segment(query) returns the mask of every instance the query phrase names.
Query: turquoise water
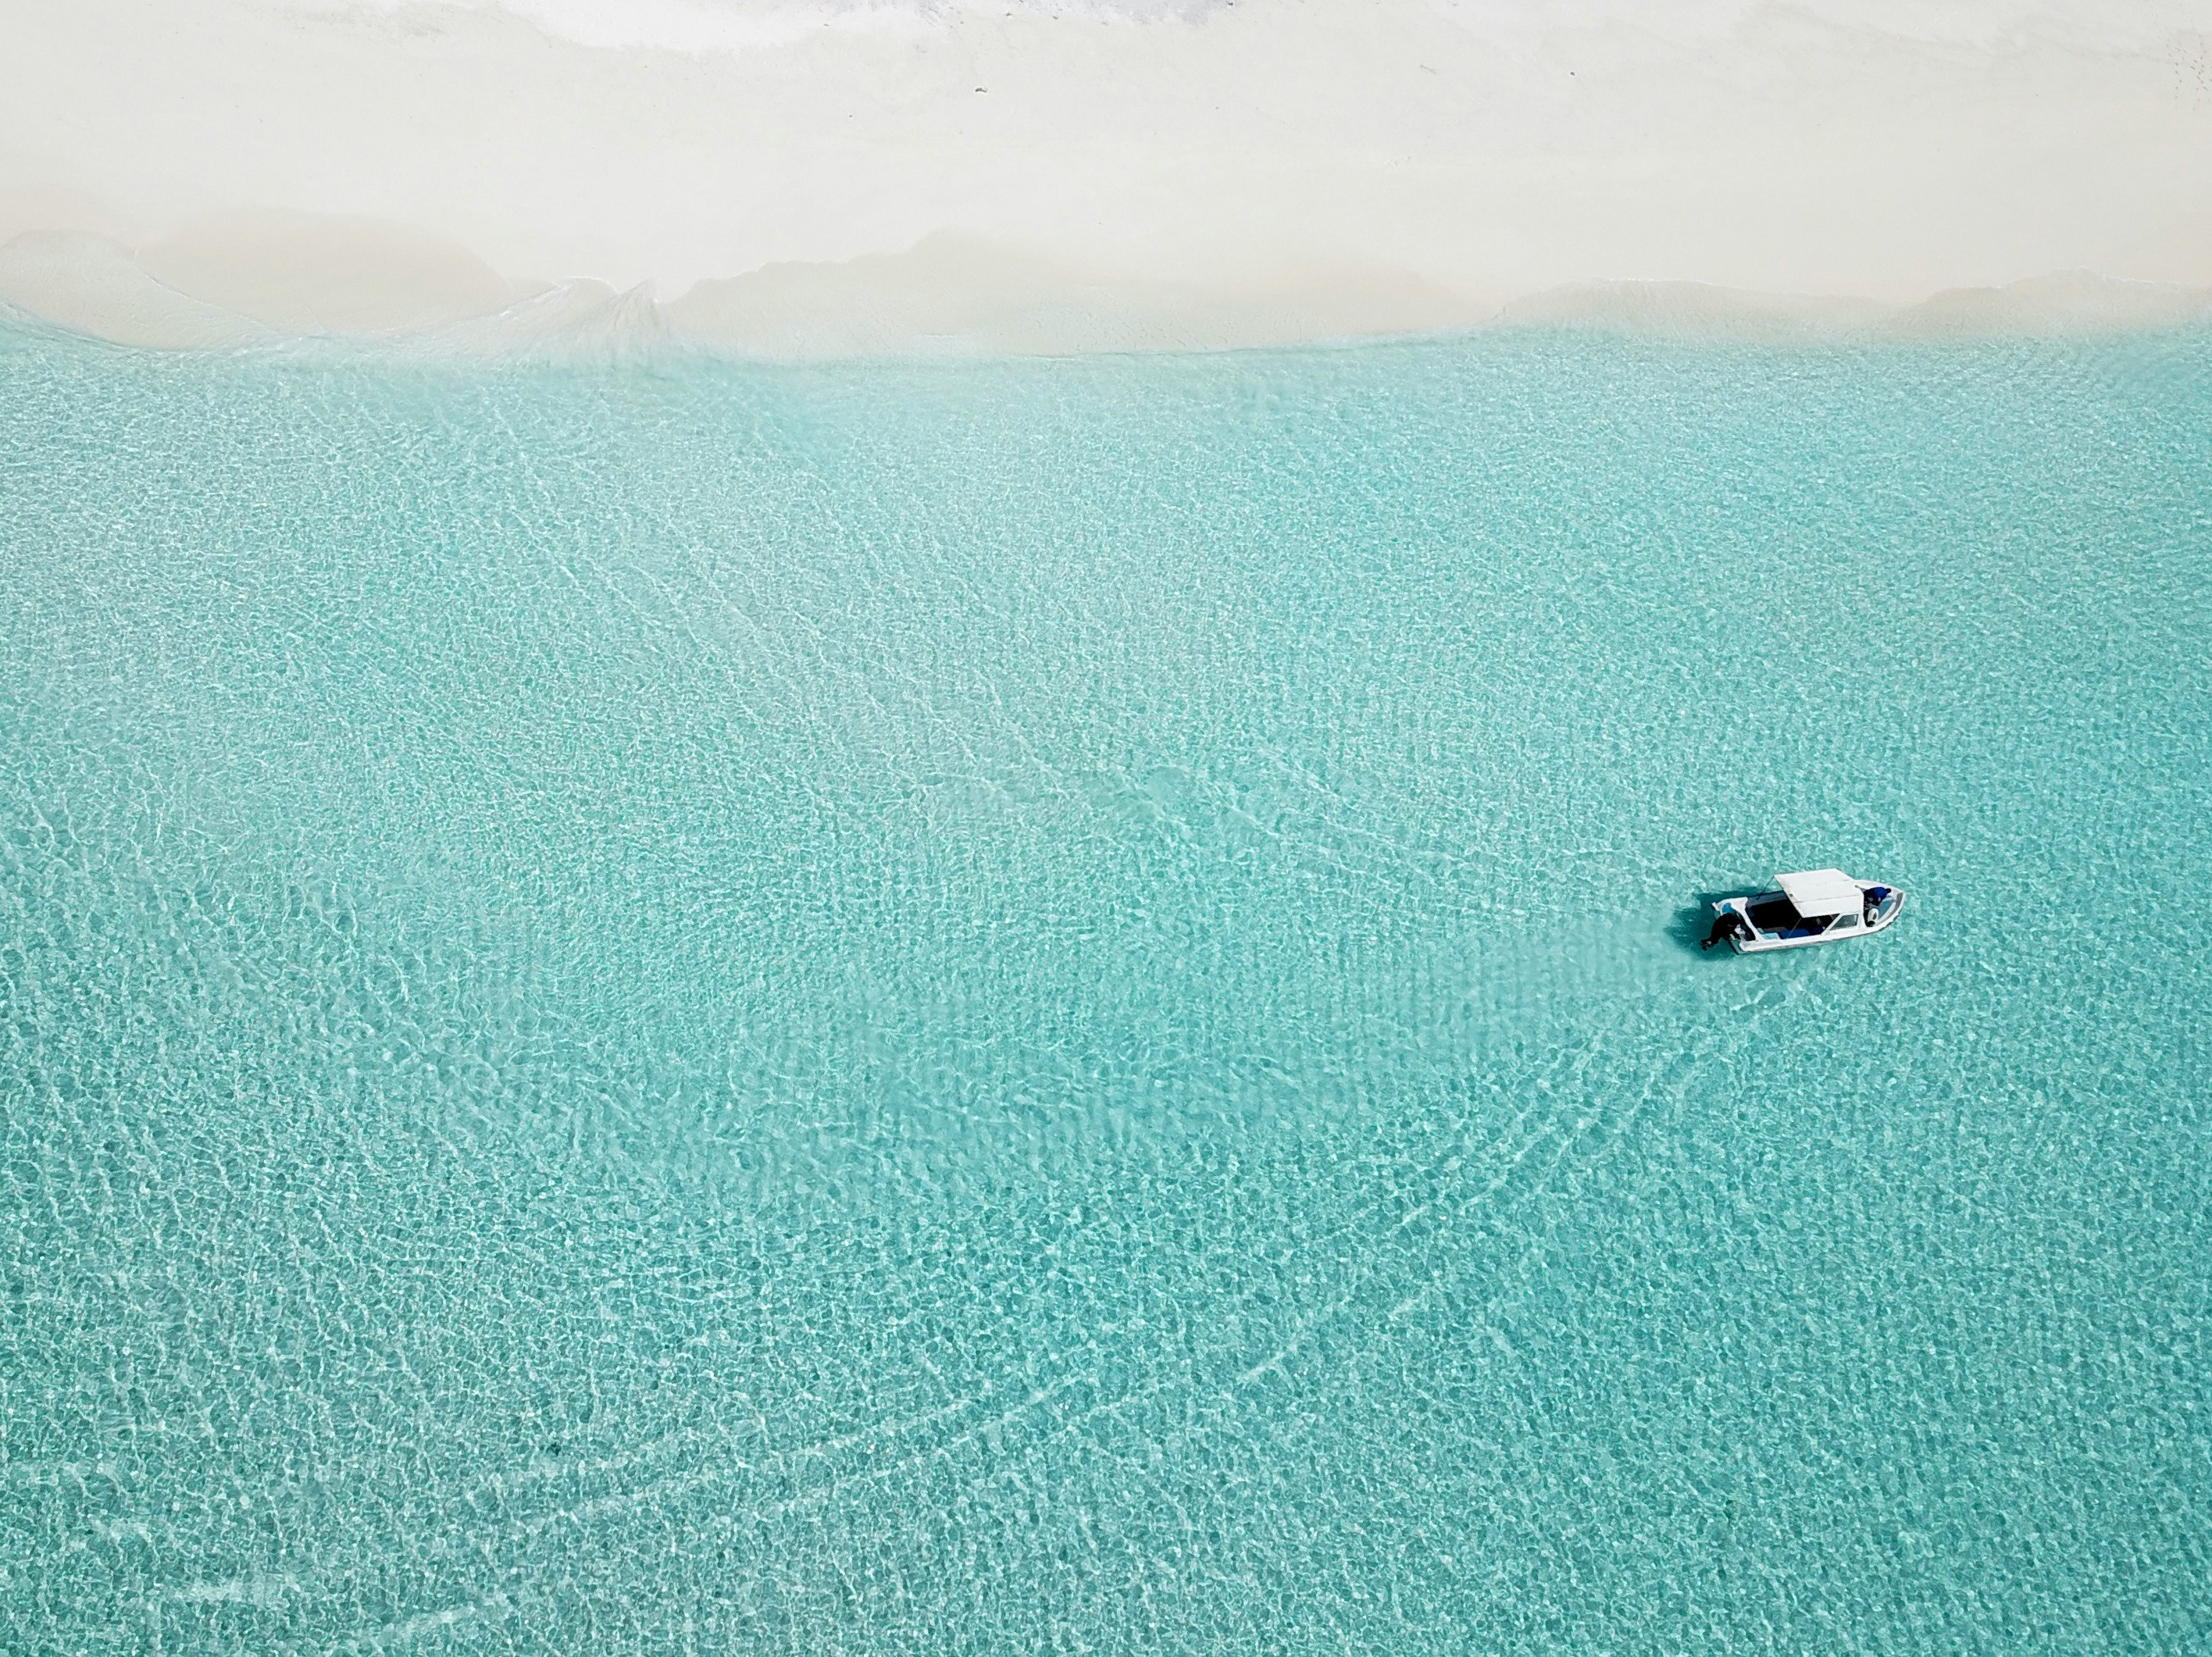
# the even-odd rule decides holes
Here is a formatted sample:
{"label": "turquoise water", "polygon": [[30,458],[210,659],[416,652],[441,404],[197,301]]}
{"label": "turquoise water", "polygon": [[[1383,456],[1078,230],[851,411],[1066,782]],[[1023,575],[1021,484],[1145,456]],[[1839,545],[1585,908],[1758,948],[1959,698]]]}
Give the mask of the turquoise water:
{"label": "turquoise water", "polygon": [[[926,367],[422,367],[362,358],[160,359],[21,331],[0,337],[0,1647],[11,1652],[2183,1651],[2212,1641],[2212,337],[1792,351],[1530,334],[1342,351]],[[1699,896],[1831,862],[1912,895],[1880,940],[1762,958],[1701,955]]]}

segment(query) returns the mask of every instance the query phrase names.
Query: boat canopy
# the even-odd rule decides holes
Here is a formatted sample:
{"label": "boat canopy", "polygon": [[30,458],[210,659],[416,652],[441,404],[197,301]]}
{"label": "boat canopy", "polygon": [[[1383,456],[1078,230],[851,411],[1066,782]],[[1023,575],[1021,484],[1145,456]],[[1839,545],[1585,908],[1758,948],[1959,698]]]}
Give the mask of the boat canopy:
{"label": "boat canopy", "polygon": [[1800,914],[1811,920],[1859,912],[1863,903],[1862,892],[1857,883],[1838,869],[1824,870],[1778,875],[1778,884]]}

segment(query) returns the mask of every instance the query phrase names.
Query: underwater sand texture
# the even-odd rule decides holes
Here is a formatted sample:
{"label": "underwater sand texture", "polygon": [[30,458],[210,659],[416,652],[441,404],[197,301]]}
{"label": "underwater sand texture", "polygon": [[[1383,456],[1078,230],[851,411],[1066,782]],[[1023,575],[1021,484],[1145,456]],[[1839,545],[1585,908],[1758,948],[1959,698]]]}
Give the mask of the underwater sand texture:
{"label": "underwater sand texture", "polygon": [[[2212,879],[2212,346],[2204,336],[1806,349],[1639,342],[1546,330],[1338,351],[903,367],[432,367],[344,354],[151,356],[20,327],[0,338],[0,1644],[11,1652],[2172,1651],[2208,1641],[2208,971],[2201,895]],[[1758,960],[1700,955],[1701,897],[1828,863],[1906,888],[1911,905],[1880,939]]]}

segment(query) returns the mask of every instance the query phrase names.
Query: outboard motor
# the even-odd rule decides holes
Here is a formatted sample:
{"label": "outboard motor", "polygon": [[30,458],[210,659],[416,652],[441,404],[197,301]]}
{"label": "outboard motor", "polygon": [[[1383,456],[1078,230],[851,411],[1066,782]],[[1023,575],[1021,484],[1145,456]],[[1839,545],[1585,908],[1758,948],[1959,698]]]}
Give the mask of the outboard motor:
{"label": "outboard motor", "polygon": [[1716,945],[1747,932],[1743,918],[1737,911],[1731,909],[1723,912],[1716,920],[1701,948],[1708,950]]}

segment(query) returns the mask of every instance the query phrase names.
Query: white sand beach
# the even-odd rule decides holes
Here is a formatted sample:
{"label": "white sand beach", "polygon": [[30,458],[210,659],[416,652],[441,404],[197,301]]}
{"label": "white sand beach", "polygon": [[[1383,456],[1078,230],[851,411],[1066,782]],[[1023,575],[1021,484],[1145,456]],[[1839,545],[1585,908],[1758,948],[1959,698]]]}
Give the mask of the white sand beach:
{"label": "white sand beach", "polygon": [[7,0],[0,13],[0,300],[59,324],[137,344],[205,348],[306,333],[398,333],[491,350],[664,335],[767,356],[1194,348],[1469,326],[1497,318],[1658,327],[2027,329],[2170,322],[2204,314],[2212,286],[2212,0],[1695,0],[1661,9],[1610,0],[1129,0],[1119,5],[857,0],[212,0],[189,9],[113,0],[52,8]]}

